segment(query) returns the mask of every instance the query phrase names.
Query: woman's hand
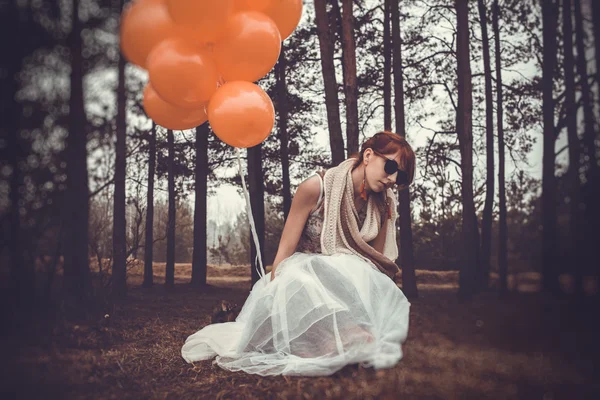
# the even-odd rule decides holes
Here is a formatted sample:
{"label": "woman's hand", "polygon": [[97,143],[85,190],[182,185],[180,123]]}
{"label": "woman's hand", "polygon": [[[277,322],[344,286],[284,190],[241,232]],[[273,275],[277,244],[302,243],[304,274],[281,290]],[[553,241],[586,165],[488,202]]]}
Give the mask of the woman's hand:
{"label": "woman's hand", "polygon": [[275,277],[275,271],[276,267],[277,266],[273,265],[270,275],[271,275],[270,280],[270,282],[271,280],[272,282]]}

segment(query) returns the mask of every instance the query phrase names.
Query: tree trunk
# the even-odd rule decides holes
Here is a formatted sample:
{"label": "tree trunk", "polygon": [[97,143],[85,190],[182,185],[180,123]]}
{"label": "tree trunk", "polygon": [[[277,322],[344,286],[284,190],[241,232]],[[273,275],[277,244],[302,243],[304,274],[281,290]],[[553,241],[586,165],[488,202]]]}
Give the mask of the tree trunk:
{"label": "tree trunk", "polygon": [[592,97],[587,69],[586,51],[582,13],[580,0],[573,0],[575,19],[577,55],[577,68],[580,76],[581,98],[583,106],[584,131],[583,140],[586,158],[586,183],[583,195],[586,206],[583,212],[583,219],[586,233],[584,239],[589,242],[581,250],[587,253],[581,259],[581,264],[576,267],[575,275],[578,291],[583,294],[583,275],[591,273],[598,263],[596,255],[594,239],[597,235],[597,227],[593,222],[595,218],[594,214],[598,215],[598,183],[600,178],[596,148],[596,133],[594,125],[594,115]]}
{"label": "tree trunk", "polygon": [[594,118],[592,100],[587,67],[585,40],[583,26],[583,19],[580,0],[573,0],[574,8],[576,33],[577,59],[577,64],[580,77],[581,97],[584,113],[584,141],[586,152],[589,157],[588,175],[599,168],[596,162],[595,143]]}
{"label": "tree trunk", "polygon": [[291,207],[292,198],[291,196],[289,167],[288,136],[288,104],[287,95],[288,97],[286,78],[286,66],[287,62],[285,56],[285,46],[283,43],[276,69],[276,78],[278,105],[280,148],[280,153],[282,169],[282,188],[283,204],[284,220],[286,220]]}
{"label": "tree trunk", "polygon": [[582,221],[580,207],[581,198],[579,173],[580,165],[580,141],[578,136],[576,119],[577,111],[575,91],[575,78],[574,74],[575,64],[573,50],[573,31],[572,20],[573,16],[571,0],[563,0],[563,14],[564,60],[565,98],[565,114],[568,140],[569,160],[569,168],[567,173],[568,183],[570,224],[570,254],[569,259],[572,263],[576,289],[579,294],[583,293],[581,269],[584,261],[581,257],[583,249],[580,245],[583,238],[581,234]]}
{"label": "tree trunk", "polygon": [[473,179],[472,94],[469,40],[468,0],[456,0],[457,26],[458,94],[457,129],[461,159],[462,186],[461,190],[462,200],[462,207],[461,264],[459,278],[459,298],[464,299],[470,299],[476,290],[476,270],[478,249],[479,245],[473,191]]}
{"label": "tree trunk", "polygon": [[354,27],[353,4],[353,0],[342,0],[342,47],[344,70],[344,88],[346,111],[347,156],[359,152],[358,102],[357,71],[355,50]]}
{"label": "tree trunk", "polygon": [[87,123],[84,106],[83,84],[82,31],[82,25],[79,19],[79,0],[72,0],[72,28],[69,38],[69,46],[71,54],[71,76],[68,125],[68,135],[66,141],[67,166],[66,164],[67,186],[65,197],[65,242],[64,267],[64,291],[66,303],[76,315],[80,315],[84,312],[91,294],[91,288],[88,249],[88,220],[89,222],[87,151]]}
{"label": "tree trunk", "polygon": [[555,0],[544,0],[542,5],[543,31],[543,75],[542,79],[543,91],[543,166],[542,189],[542,257],[543,289],[548,292],[555,293],[559,292],[557,265],[558,254],[557,249],[557,209],[556,204],[557,200],[555,170],[555,142],[556,138],[554,120],[553,78],[556,63],[557,39],[557,23],[558,7]]}
{"label": "tree trunk", "polygon": [[21,69],[23,60],[26,55],[25,44],[22,40],[25,34],[24,30],[25,20],[30,20],[30,12],[22,7],[18,6],[16,2],[10,2],[8,13],[2,20],[2,33],[4,37],[16,33],[14,41],[6,41],[9,57],[5,57],[2,63],[2,68],[7,68],[7,79],[2,80],[0,94],[1,98],[0,111],[0,129],[8,141],[8,147],[1,152],[6,154],[6,159],[12,170],[10,177],[10,205],[8,220],[10,228],[7,239],[10,258],[10,278],[11,284],[10,299],[15,301],[17,308],[13,312],[30,309],[33,304],[35,288],[35,276],[32,263],[28,262],[24,256],[22,241],[20,210],[19,204],[22,197],[19,191],[23,184],[23,175],[20,165],[27,155],[22,145],[20,132],[21,106],[14,100],[19,88],[19,73]]}
{"label": "tree trunk", "polygon": [[[410,189],[408,188],[399,192],[398,204],[400,236],[399,234],[400,262],[400,267],[402,271],[402,287],[403,291],[407,297],[413,299],[418,297],[418,293],[415,270],[414,253],[412,234],[412,226],[410,196]],[[394,103],[396,133],[402,136],[406,137],[405,122],[405,115],[402,61],[402,45],[400,27],[400,15],[398,1],[388,1],[392,27],[392,38],[394,90],[395,105]]]}
{"label": "tree trunk", "polygon": [[487,11],[483,0],[478,0],[478,5],[482,38],[485,82],[486,126],[486,194],[482,220],[481,267],[478,282],[480,289],[487,290],[489,285],[489,275],[491,267],[491,248],[493,216],[493,205],[495,192],[494,183],[494,138],[493,115],[492,76],[491,70],[490,50],[487,26]]}
{"label": "tree trunk", "polygon": [[174,140],[173,131],[169,129],[167,132],[168,136],[168,203],[167,243],[166,248],[166,268],[165,285],[170,287],[174,286],[175,253],[176,212],[175,178],[174,163]]}
{"label": "tree trunk", "polygon": [[503,125],[503,100],[502,73],[499,26],[500,10],[498,0],[494,0],[493,7],[493,26],[495,42],[496,89],[497,91],[497,115],[498,145],[499,159],[498,163],[499,199],[499,214],[498,259],[499,287],[499,293],[502,297],[507,291],[507,275],[508,265],[507,260],[508,254],[508,240],[507,217],[506,202],[505,179],[505,147]]}
{"label": "tree trunk", "polygon": [[194,226],[194,236],[191,284],[196,287],[201,287],[206,285],[207,273],[207,196],[208,174],[208,138],[210,131],[208,123],[205,123],[200,126],[196,127],[196,144],[195,187]]}
{"label": "tree trunk", "polygon": [[[343,29],[342,14],[340,5],[338,0],[327,0],[331,6],[331,14],[329,19],[332,32],[334,31],[336,32],[331,34],[335,37],[333,40],[335,49],[335,43],[339,40],[341,46],[342,39],[343,35]],[[342,66],[342,78],[346,75],[345,65],[342,59],[341,68]]]}
{"label": "tree trunk", "polygon": [[154,198],[154,182],[155,174],[156,152],[156,124],[152,123],[152,128],[149,139],[148,179],[147,198],[146,226],[145,237],[144,262],[144,276],[143,287],[149,287],[153,286],[153,244]]}
{"label": "tree trunk", "polygon": [[391,0],[384,0],[384,28],[383,33],[384,65],[384,77],[383,95],[384,101],[384,130],[391,131],[392,127],[392,117],[391,94],[392,59],[391,40],[393,40],[390,35],[390,24]]}
{"label": "tree trunk", "polygon": [[341,127],[339,107],[339,100],[337,88],[337,83],[335,75],[334,56],[334,38],[329,25],[326,7],[326,0],[314,0],[315,14],[320,49],[321,63],[325,92],[325,99],[331,151],[332,155],[332,164],[337,165],[345,159],[344,146],[344,142]]}
{"label": "tree trunk", "polygon": [[[248,163],[248,178],[250,199],[253,217],[259,242],[260,250],[259,256],[264,267],[264,239],[265,235],[264,206],[264,177],[262,171],[261,151],[262,145],[260,144],[247,150]],[[257,270],[261,266],[256,262],[257,254],[257,250],[254,243],[252,232],[250,232],[251,252],[251,267],[252,284],[259,280],[259,276]]]}
{"label": "tree trunk", "polygon": [[[600,90],[600,62],[600,3],[597,1],[591,1],[592,9],[592,18],[594,30],[595,59],[597,88]],[[600,204],[600,176],[596,175],[590,183],[590,187],[594,188],[592,203],[587,204]],[[600,226],[600,209],[596,206],[591,206],[592,210],[594,213],[590,219],[589,225],[592,230],[595,227]],[[588,235],[590,239],[595,238],[595,243],[591,242],[586,247],[593,249],[597,252],[600,247],[598,236],[595,232],[589,231],[587,237]],[[592,271],[598,281],[600,279],[600,263],[596,262],[596,266]],[[596,105],[597,107],[600,102],[600,96],[597,95],[595,99]],[[590,260],[597,259],[598,258],[596,254],[590,254]],[[597,292],[596,298],[600,300],[600,293]],[[599,150],[598,144],[595,149],[597,155]]]}
{"label": "tree trunk", "polygon": [[121,297],[126,295],[127,291],[126,274],[126,173],[126,109],[125,74],[126,60],[121,53],[118,62],[117,112],[116,121],[116,136],[115,159],[114,186],[114,191],[113,238],[113,251],[112,282],[114,294]]}
{"label": "tree trunk", "polygon": [[595,62],[597,74],[600,74],[600,3],[597,1],[591,1],[592,12],[592,16],[594,35],[595,57]]}

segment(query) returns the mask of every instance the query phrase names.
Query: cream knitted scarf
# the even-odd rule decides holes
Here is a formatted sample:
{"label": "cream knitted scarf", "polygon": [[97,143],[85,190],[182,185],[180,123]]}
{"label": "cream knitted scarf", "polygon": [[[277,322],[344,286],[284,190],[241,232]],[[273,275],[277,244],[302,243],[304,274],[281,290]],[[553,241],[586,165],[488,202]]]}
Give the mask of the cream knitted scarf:
{"label": "cream knitted scarf", "polygon": [[[353,254],[371,262],[382,272],[392,279],[399,268],[394,262],[398,256],[398,248],[396,242],[396,221],[397,217],[396,206],[393,193],[391,189],[378,194],[373,193],[368,197],[367,204],[366,217],[360,231],[358,225],[358,213],[354,204],[354,189],[351,175],[352,167],[356,160],[351,158],[326,171],[324,178],[324,187],[325,191],[323,228],[321,234],[321,249],[323,254],[330,255],[337,253]],[[383,222],[382,218],[387,218],[387,213],[384,196],[387,196],[391,210],[391,218],[388,222],[383,254],[379,252],[367,243],[376,237]]]}

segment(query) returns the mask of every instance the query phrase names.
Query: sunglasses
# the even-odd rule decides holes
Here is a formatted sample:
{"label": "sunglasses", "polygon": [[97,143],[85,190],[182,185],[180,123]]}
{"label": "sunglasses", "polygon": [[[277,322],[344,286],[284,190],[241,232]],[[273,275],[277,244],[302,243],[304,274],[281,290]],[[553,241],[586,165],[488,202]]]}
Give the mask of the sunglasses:
{"label": "sunglasses", "polygon": [[389,159],[383,155],[373,150],[373,153],[380,157],[384,158],[386,161],[384,166],[384,170],[386,174],[391,175],[397,172],[396,185],[408,185],[409,183],[408,176],[406,171],[400,169],[397,162],[395,160]]}

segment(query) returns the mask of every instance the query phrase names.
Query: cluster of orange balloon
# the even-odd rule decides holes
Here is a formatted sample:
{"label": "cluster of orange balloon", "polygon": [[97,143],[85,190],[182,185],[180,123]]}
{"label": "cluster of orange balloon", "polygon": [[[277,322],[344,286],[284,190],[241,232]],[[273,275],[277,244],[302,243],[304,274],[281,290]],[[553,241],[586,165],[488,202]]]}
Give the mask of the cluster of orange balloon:
{"label": "cluster of orange balloon", "polygon": [[268,137],[274,125],[274,109],[271,99],[260,87],[253,83],[266,75],[278,61],[282,41],[290,36],[298,24],[302,13],[302,0],[135,0],[123,12],[121,23],[121,49],[127,60],[149,71],[149,81],[144,91],[144,110],[160,126],[176,130],[190,129],[209,121],[214,132],[223,141],[231,146],[245,148],[257,145]]}

